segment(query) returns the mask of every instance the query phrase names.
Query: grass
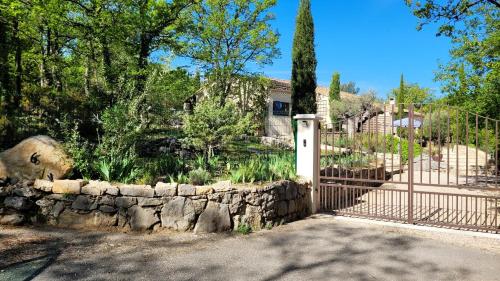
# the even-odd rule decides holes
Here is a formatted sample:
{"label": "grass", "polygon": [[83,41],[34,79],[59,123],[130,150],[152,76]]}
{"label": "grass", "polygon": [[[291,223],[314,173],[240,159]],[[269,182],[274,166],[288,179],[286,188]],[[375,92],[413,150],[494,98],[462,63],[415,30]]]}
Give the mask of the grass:
{"label": "grass", "polygon": [[246,224],[240,224],[237,229],[236,232],[243,235],[250,235],[248,234],[252,233],[252,229],[250,225]]}

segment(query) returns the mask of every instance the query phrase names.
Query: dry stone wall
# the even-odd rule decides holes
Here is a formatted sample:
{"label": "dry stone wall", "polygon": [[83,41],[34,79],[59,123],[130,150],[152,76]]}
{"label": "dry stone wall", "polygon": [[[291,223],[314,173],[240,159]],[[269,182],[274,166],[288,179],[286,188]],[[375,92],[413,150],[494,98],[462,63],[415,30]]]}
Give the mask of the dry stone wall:
{"label": "dry stone wall", "polygon": [[288,222],[302,218],[310,214],[310,191],[308,185],[289,181],[281,181],[258,187],[235,187],[227,182],[221,182],[212,186],[196,186],[185,184],[158,183],[154,188],[148,185],[113,184],[100,181],[70,180],[55,180],[54,182],[43,180],[21,182],[14,185],[0,187],[0,224],[16,225],[29,223],[38,224],[47,224],[56,226],[78,228],[93,228],[114,227],[126,230],[139,231],[154,230],[162,228],[199,233],[220,232],[235,229],[242,224],[250,225],[255,230]]}

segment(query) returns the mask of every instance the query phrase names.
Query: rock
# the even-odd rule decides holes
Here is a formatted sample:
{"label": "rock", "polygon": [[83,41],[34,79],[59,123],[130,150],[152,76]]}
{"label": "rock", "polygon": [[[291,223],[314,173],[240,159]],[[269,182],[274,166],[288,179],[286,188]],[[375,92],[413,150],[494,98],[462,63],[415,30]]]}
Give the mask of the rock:
{"label": "rock", "polygon": [[196,189],[195,193],[197,196],[202,195],[212,194],[214,191],[214,189],[212,187],[208,186],[197,186]]}
{"label": "rock", "polygon": [[114,206],[115,204],[115,198],[113,197],[108,195],[104,195],[98,199],[98,203],[99,205],[103,205]]}
{"label": "rock", "polygon": [[138,198],[138,205],[141,206],[157,206],[162,204],[164,202],[160,199],[156,198]]}
{"label": "rock", "polygon": [[82,187],[81,192],[83,194],[99,196],[105,193],[107,189],[112,187],[110,183],[103,181],[105,182],[97,181],[88,181],[90,182],[86,185]]}
{"label": "rock", "polygon": [[206,199],[198,199],[193,201],[192,200],[195,211],[195,212],[197,215],[201,214],[205,208],[206,205],[208,200]]}
{"label": "rock", "polygon": [[137,231],[141,231],[149,229],[155,224],[159,222],[160,220],[156,214],[154,209],[148,208],[143,208],[139,206],[133,206],[128,210],[128,214],[130,217],[130,225],[132,230]]}
{"label": "rock", "polygon": [[29,198],[33,198],[37,197],[37,198],[41,196],[41,192],[31,187],[24,187],[20,188],[14,189],[14,192],[13,192],[15,195]]}
{"label": "rock", "polygon": [[45,216],[49,215],[54,205],[54,201],[50,200],[47,199],[47,198],[43,198],[41,199],[36,201],[35,203],[38,207],[39,205],[39,212],[44,216]]}
{"label": "rock", "polygon": [[185,184],[180,184],[178,187],[178,195],[181,196],[192,196],[196,195],[196,189],[193,185]]}
{"label": "rock", "polygon": [[0,153],[0,179],[4,179],[8,178],[20,180],[50,179],[60,179],[65,177],[73,169],[73,161],[64,151],[61,145],[53,139],[47,136],[39,135],[24,140],[12,148]]}
{"label": "rock", "polygon": [[106,192],[104,193],[111,195],[117,196],[119,194],[119,190],[118,187],[112,186],[110,186],[106,188]]}
{"label": "rock", "polygon": [[278,216],[285,216],[288,212],[288,205],[286,201],[280,201],[278,205]]}
{"label": "rock", "polygon": [[176,196],[177,194],[177,183],[168,183],[158,182],[155,187],[155,190],[156,196],[165,197],[172,196]]}
{"label": "rock", "polygon": [[209,202],[206,208],[202,213],[199,218],[194,229],[194,233],[207,233],[227,231],[231,229],[231,222],[229,213],[229,209],[227,204],[221,204],[213,202]]}
{"label": "rock", "polygon": [[152,187],[148,185],[127,185],[123,184],[118,186],[120,191],[120,194],[124,196],[148,197],[154,197],[154,189],[150,188]]}
{"label": "rock", "polygon": [[65,204],[62,202],[60,201],[55,204],[53,209],[52,210],[52,215],[57,218],[60,214],[65,208]]}
{"label": "rock", "polygon": [[116,212],[116,208],[115,208],[111,206],[105,205],[101,205],[99,208],[99,210],[105,213],[112,213]]}
{"label": "rock", "polygon": [[75,200],[76,200],[76,195],[66,194],[51,194],[45,197],[46,198],[50,200],[63,201],[67,202],[71,202]]}
{"label": "rock", "polygon": [[79,214],[72,211],[66,209],[59,216],[57,221],[60,226],[77,228],[100,227],[112,226],[116,225],[117,221],[117,215],[111,215],[96,211],[86,214]]}
{"label": "rock", "polygon": [[36,179],[34,183],[34,188],[45,192],[52,192],[53,182],[46,180]]}
{"label": "rock", "polygon": [[228,181],[220,181],[213,184],[212,185],[212,186],[216,192],[220,192],[229,191],[233,189],[232,186],[232,184],[230,180],[226,180]]}
{"label": "rock", "polygon": [[262,224],[262,219],[261,214],[258,207],[252,206],[247,206],[244,218],[244,222],[249,225],[252,229],[256,231],[261,230]]}
{"label": "rock", "polygon": [[256,192],[251,192],[246,196],[245,200],[248,204],[256,206],[260,205],[262,202],[262,197]]}
{"label": "rock", "polygon": [[53,184],[52,191],[53,193],[60,194],[73,194],[77,195],[81,193],[81,189],[87,182],[83,180],[55,180]]}
{"label": "rock", "polygon": [[12,194],[13,187],[11,186],[4,186],[0,187],[0,196],[3,197],[8,196]]}
{"label": "rock", "polygon": [[174,198],[165,204],[161,211],[161,222],[163,227],[174,229],[174,230],[185,231],[192,229],[194,225],[196,216],[194,207],[191,199],[179,196]]}
{"label": "rock", "polygon": [[295,183],[289,182],[286,188],[286,200],[288,200],[295,199],[297,196],[297,187]]}
{"label": "rock", "polygon": [[134,197],[119,197],[115,199],[115,203],[117,207],[122,208],[128,208],[136,204],[137,204],[137,199]]}
{"label": "rock", "polygon": [[296,204],[295,200],[290,200],[288,204],[288,213],[292,213],[296,212]]}
{"label": "rock", "polygon": [[76,198],[76,200],[72,203],[71,208],[73,209],[86,211],[93,210],[97,208],[97,204],[94,202],[96,201],[91,199],[87,196],[81,195]]}
{"label": "rock", "polygon": [[6,197],[4,201],[5,208],[6,207],[8,207],[21,211],[29,210],[33,205],[31,201],[24,197]]}
{"label": "rock", "polygon": [[25,218],[24,215],[20,214],[8,214],[6,215],[0,215],[0,224],[5,225],[19,225],[23,223]]}

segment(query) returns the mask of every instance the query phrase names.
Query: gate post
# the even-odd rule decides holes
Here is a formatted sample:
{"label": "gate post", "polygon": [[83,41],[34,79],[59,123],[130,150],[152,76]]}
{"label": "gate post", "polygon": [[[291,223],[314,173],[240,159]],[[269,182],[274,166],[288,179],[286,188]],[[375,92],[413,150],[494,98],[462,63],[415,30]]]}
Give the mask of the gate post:
{"label": "gate post", "polygon": [[315,114],[299,114],[293,117],[297,122],[296,153],[297,157],[296,174],[301,177],[312,183],[311,191],[311,213],[316,213],[319,209],[319,161],[320,157],[319,122],[321,118],[316,116]]}
{"label": "gate post", "polygon": [[414,158],[414,105],[410,103],[409,108],[409,123],[408,128],[409,132],[408,149],[408,221],[409,225],[414,223],[413,205],[414,205],[413,197],[414,189],[414,162],[413,164]]}

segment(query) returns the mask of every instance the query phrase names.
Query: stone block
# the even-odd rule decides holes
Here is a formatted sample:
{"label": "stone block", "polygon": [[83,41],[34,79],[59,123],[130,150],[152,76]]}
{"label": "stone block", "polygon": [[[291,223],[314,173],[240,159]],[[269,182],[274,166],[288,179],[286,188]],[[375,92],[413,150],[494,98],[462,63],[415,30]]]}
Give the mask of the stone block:
{"label": "stone block", "polygon": [[100,207],[99,205],[99,210],[104,213],[113,213],[117,211],[115,207],[110,206],[106,205],[101,205]]}
{"label": "stone block", "polygon": [[81,180],[55,180],[53,184],[52,192],[58,194],[75,194],[77,195],[81,193],[81,188],[88,182]]}
{"label": "stone block", "polygon": [[178,184],[176,183],[168,183],[158,182],[155,187],[155,192],[156,196],[165,197],[176,196],[177,194],[177,188]]}
{"label": "stone block", "polygon": [[4,206],[10,208],[15,209],[21,211],[29,210],[33,205],[33,203],[28,199],[24,197],[6,197],[4,201]]}
{"label": "stone block", "polygon": [[65,205],[64,202],[60,201],[58,201],[54,206],[52,210],[52,214],[55,218],[59,217],[59,216],[64,209],[65,209]]}
{"label": "stone block", "polygon": [[45,192],[52,192],[53,182],[52,182],[48,180],[36,179],[34,183],[34,188]]}
{"label": "stone block", "polygon": [[193,185],[185,184],[180,184],[178,187],[178,195],[181,196],[192,196],[196,195],[196,189]]}
{"label": "stone block", "polygon": [[296,201],[294,200],[290,200],[288,203],[288,213],[292,213],[296,212]]}
{"label": "stone block", "polygon": [[195,211],[195,212],[197,215],[201,214],[205,208],[207,204],[208,199],[198,199],[193,201],[192,200]]}
{"label": "stone block", "polygon": [[285,201],[280,201],[278,204],[278,216],[284,216],[288,214],[288,203]]}
{"label": "stone block", "polygon": [[212,194],[214,191],[214,189],[212,187],[208,186],[197,186],[195,192],[197,196],[202,195]]}
{"label": "stone block", "polygon": [[175,197],[164,205],[161,211],[161,220],[162,226],[168,228],[180,231],[186,231],[192,229],[194,225],[196,217],[195,210],[192,200],[188,198],[178,196]]}
{"label": "stone block", "polygon": [[134,197],[117,197],[115,201],[116,206],[120,208],[128,208],[132,206],[137,204],[137,199]]}
{"label": "stone block", "polygon": [[115,197],[108,195],[104,195],[98,198],[98,203],[99,205],[103,205],[114,206],[115,204]]}
{"label": "stone block", "polygon": [[125,196],[146,197],[154,197],[155,192],[153,188],[150,187],[152,186],[146,185],[128,185],[124,184],[118,186],[121,195]]}
{"label": "stone block", "polygon": [[67,209],[62,212],[58,218],[57,223],[60,226],[78,228],[98,227],[115,226],[117,222],[117,215],[111,215],[96,211],[86,214],[79,214]]}
{"label": "stone block", "polygon": [[13,192],[15,195],[29,198],[36,198],[40,197],[42,193],[38,190],[31,187],[23,187],[21,188],[17,188],[13,190]]}
{"label": "stone block", "polygon": [[163,202],[161,199],[157,198],[143,198],[139,197],[138,200],[138,205],[141,206],[145,207],[146,206],[157,206],[162,204]]}
{"label": "stone block", "polygon": [[110,184],[110,186],[106,188],[106,192],[104,193],[111,195],[117,196],[119,193],[119,188],[115,186],[111,186]]}
{"label": "stone block", "polygon": [[73,203],[72,202],[71,208],[77,210],[81,210],[86,211],[93,210],[97,208],[97,203],[92,199],[87,196],[83,195],[79,195]]}
{"label": "stone block", "polygon": [[296,198],[297,196],[297,187],[295,183],[291,182],[288,183],[286,190],[286,200],[291,200]]}
{"label": "stone block", "polygon": [[128,214],[130,218],[130,225],[132,230],[137,231],[143,231],[151,228],[155,224],[159,222],[160,220],[156,214],[154,209],[148,208],[143,208],[139,206],[134,206],[128,209]]}
{"label": "stone block", "polygon": [[23,223],[25,219],[24,215],[15,213],[17,214],[12,214],[0,215],[0,224],[5,225],[19,225]]}
{"label": "stone block", "polygon": [[228,205],[213,202],[209,202],[207,206],[200,216],[198,220],[194,229],[194,233],[207,233],[227,231],[231,230],[231,222]]}
{"label": "stone block", "polygon": [[247,206],[246,210],[245,211],[245,215],[243,221],[247,224],[254,230],[256,231],[261,230],[262,224],[262,216],[259,208],[254,206]]}
{"label": "stone block", "polygon": [[112,187],[110,183],[103,181],[88,181],[90,182],[86,185],[82,187],[81,193],[84,194],[90,195],[99,196],[105,193],[107,189]]}

